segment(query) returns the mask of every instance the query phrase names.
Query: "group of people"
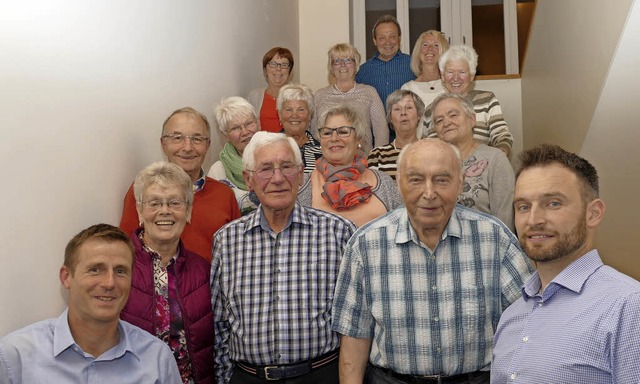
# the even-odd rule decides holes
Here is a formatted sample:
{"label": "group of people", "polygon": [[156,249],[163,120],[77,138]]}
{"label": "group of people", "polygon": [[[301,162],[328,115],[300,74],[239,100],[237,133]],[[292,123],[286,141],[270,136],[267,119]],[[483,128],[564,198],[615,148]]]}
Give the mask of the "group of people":
{"label": "group of people", "polygon": [[0,380],[4,383],[61,382],[176,383],[527,383],[640,383],[640,283],[605,265],[593,245],[596,228],[605,214],[596,170],[587,160],[549,144],[523,151],[515,175],[509,159],[512,139],[493,93],[472,89],[478,59],[471,47],[449,45],[441,32],[428,30],[419,37],[411,56],[399,52],[400,27],[393,17],[383,15],[374,26],[373,37],[378,52],[361,66],[359,53],[349,44],[337,44],[328,51],[330,86],[314,92],[305,85],[288,83],[294,63],[290,50],[277,47],[266,53],[262,65],[268,87],[252,91],[247,99],[229,96],[214,108],[215,122],[227,141],[208,173],[202,167],[211,142],[211,126],[204,115],[188,106],[174,111],[162,125],[161,146],[168,161],[154,163],[139,172],[125,197],[120,228],[101,223],[80,231],[67,245],[59,279],[69,294],[68,307],[58,318],[37,323],[0,338]]}

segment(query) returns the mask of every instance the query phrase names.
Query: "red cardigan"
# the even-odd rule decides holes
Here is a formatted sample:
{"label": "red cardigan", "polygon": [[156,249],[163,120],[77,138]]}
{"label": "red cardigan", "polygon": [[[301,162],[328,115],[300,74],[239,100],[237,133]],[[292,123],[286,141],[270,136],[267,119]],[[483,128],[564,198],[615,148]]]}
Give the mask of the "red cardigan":
{"label": "red cardigan", "polygon": [[[231,189],[219,181],[206,177],[204,187],[194,195],[191,223],[185,226],[181,238],[186,248],[210,262],[212,258],[212,239],[214,234],[220,227],[233,220],[240,217],[240,213],[235,196]],[[133,185],[131,185],[125,196],[123,210],[120,227],[125,233],[130,234],[139,226],[139,221],[133,189]]]}
{"label": "red cardigan", "polygon": [[[191,361],[196,384],[215,383],[213,351],[214,337],[213,316],[210,292],[210,264],[186,249],[179,243],[179,255],[176,260],[176,285],[185,331],[188,351]],[[130,236],[136,250],[130,295],[127,302],[120,315],[122,319],[141,328],[154,335],[155,313],[153,264],[151,255],[144,250],[137,234],[142,229],[138,229]]]}

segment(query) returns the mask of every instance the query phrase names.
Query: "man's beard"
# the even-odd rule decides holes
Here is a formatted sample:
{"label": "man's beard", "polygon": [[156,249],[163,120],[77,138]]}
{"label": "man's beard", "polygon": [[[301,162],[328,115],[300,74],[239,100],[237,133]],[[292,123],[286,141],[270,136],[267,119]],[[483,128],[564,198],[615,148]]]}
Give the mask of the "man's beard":
{"label": "man's beard", "polygon": [[[582,247],[586,240],[586,212],[583,211],[583,213],[572,230],[561,234],[556,233],[556,242],[551,248],[539,247],[529,247],[526,243],[526,237],[519,242],[529,258],[537,262],[548,262],[560,259],[573,253],[581,247]],[[531,230],[536,230],[536,228],[532,228]]]}

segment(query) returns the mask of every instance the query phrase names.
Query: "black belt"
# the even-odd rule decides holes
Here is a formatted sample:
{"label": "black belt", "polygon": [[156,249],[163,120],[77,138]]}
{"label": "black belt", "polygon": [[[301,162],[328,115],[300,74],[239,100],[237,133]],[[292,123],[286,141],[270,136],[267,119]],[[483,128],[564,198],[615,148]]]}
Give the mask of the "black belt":
{"label": "black belt", "polygon": [[374,366],[375,368],[380,370],[387,375],[392,377],[405,383],[414,384],[453,384],[465,382],[489,373],[489,371],[478,371],[450,376],[440,375],[414,376],[415,375],[402,374],[395,372],[390,369]]}
{"label": "black belt", "polygon": [[285,365],[278,365],[258,366],[243,362],[236,362],[236,366],[246,372],[266,380],[280,380],[300,376],[308,373],[312,370],[328,364],[338,359],[339,353],[339,349],[334,350],[311,360],[295,364]]}

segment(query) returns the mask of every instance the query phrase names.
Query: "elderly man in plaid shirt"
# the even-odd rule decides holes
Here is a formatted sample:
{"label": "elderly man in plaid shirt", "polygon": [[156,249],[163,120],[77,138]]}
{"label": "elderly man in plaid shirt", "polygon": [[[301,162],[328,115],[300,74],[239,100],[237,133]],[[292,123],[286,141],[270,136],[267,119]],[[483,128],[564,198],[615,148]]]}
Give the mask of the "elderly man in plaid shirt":
{"label": "elderly man in plaid shirt", "polygon": [[261,204],[257,210],[221,228],[214,236],[212,268],[212,295],[215,335],[214,352],[217,383],[241,383],[245,384],[269,382],[290,383],[338,383],[338,336],[331,328],[331,314],[335,282],[344,248],[355,228],[350,221],[328,213],[299,205],[296,201],[299,187],[303,179],[303,163],[296,141],[279,133],[257,132],[243,152],[244,177],[249,188],[255,192]]}
{"label": "elderly man in plaid shirt", "polygon": [[[342,335],[339,367],[341,383],[362,383],[365,375],[368,383],[488,383],[493,335],[502,311],[518,297],[521,285],[532,269],[516,238],[502,222],[492,216],[455,204],[463,183],[460,154],[454,147],[436,139],[423,139],[404,148],[400,155],[397,180],[406,207],[394,211],[360,228],[349,241],[339,272],[334,300],[332,328]],[[451,127],[455,128],[455,116],[449,116]]]}

